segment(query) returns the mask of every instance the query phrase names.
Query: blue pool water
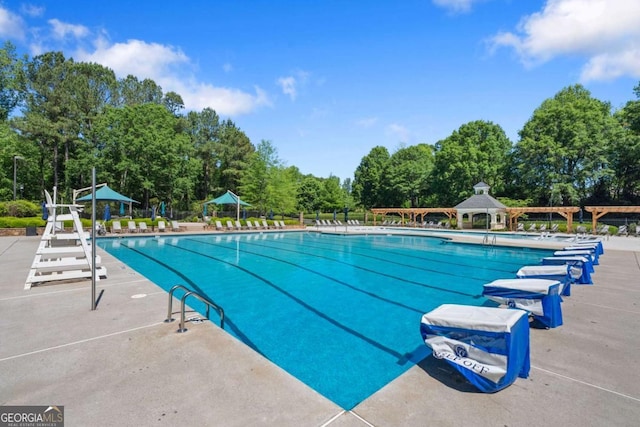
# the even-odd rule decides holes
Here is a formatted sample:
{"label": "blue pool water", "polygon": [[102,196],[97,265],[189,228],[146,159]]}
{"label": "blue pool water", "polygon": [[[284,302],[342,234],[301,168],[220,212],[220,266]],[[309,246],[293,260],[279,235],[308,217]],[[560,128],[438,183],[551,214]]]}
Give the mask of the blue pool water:
{"label": "blue pool water", "polygon": [[[444,303],[476,305],[495,305],[481,296],[483,284],[498,278],[512,278],[521,266],[539,263],[551,251],[447,243],[441,239],[417,236],[372,235],[366,236],[344,236],[297,233],[280,233],[174,236],[142,238],[100,239],[99,246],[166,290],[178,283],[205,294],[225,310],[225,330],[317,391],[346,409],[350,409],[427,356],[429,351],[420,338],[419,325],[422,314]],[[191,306],[203,314],[205,309],[195,300],[188,300]],[[218,316],[212,311],[212,322],[219,324]]]}

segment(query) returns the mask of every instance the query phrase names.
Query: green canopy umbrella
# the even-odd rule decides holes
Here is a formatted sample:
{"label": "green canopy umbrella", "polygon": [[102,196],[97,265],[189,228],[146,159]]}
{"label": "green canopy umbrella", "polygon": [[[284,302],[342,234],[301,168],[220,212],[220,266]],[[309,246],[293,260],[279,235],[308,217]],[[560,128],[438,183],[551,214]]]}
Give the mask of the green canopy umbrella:
{"label": "green canopy umbrella", "polygon": [[228,204],[232,204],[237,206],[237,220],[239,220],[240,214],[240,206],[251,206],[250,204],[243,201],[235,194],[228,189],[227,192],[220,196],[205,203],[205,205],[210,204],[216,204],[221,205]]}
{"label": "green canopy umbrella", "polygon": [[[103,186],[95,191],[95,197],[96,201],[111,201],[124,203],[128,203],[131,209],[132,203],[140,203],[134,200],[119,193],[108,187],[105,183]],[[74,202],[90,202],[92,199],[92,195],[91,193],[76,199]],[[81,190],[74,190],[74,192],[86,191],[86,189]]]}

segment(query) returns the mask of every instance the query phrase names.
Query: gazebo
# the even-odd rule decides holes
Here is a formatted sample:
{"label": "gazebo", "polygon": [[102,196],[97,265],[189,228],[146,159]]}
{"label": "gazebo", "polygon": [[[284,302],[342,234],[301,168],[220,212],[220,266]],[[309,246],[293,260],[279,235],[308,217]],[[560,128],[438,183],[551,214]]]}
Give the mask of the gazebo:
{"label": "gazebo", "polygon": [[454,207],[457,211],[457,228],[461,229],[464,228],[464,217],[467,216],[469,227],[471,227],[473,216],[477,214],[482,214],[490,216],[489,229],[494,230],[502,229],[506,228],[506,206],[488,194],[490,186],[482,181],[473,186],[475,194]]}

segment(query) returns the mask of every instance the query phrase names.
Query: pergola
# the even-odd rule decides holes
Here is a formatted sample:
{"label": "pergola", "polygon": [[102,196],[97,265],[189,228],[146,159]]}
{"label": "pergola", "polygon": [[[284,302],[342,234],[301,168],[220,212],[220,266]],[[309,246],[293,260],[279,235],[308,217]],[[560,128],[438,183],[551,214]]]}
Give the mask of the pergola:
{"label": "pergola", "polygon": [[512,232],[519,217],[526,213],[556,213],[567,219],[567,229],[572,230],[573,214],[579,212],[580,208],[572,206],[570,207],[565,207],[559,206],[557,207],[507,207],[506,211],[509,216],[509,228]]}
{"label": "pergola", "polygon": [[592,213],[592,230],[596,230],[597,226],[597,220],[603,216],[608,213],[640,213],[640,206],[586,206],[585,210]]}
{"label": "pergola", "polygon": [[415,218],[419,215],[423,216],[429,213],[443,213],[448,216],[449,220],[456,214],[456,209],[452,208],[395,208],[392,207],[388,208],[372,208],[371,211],[373,214],[373,225],[376,226],[376,219],[377,215],[384,216],[390,214],[400,214],[403,224],[405,215],[407,215],[414,220],[414,228],[416,225]]}

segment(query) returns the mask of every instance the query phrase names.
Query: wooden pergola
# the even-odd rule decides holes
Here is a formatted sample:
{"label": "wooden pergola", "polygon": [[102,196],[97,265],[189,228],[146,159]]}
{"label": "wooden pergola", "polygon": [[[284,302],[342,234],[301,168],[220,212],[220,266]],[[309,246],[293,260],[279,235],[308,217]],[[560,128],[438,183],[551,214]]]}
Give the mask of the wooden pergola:
{"label": "wooden pergola", "polygon": [[586,206],[585,210],[592,213],[592,230],[596,230],[597,226],[597,220],[603,216],[608,213],[640,213],[640,206]]}
{"label": "wooden pergola", "polygon": [[513,232],[514,226],[517,222],[518,218],[526,213],[556,213],[567,219],[567,229],[572,231],[573,214],[579,212],[580,208],[572,206],[568,207],[559,206],[557,207],[507,207],[506,211],[509,216],[509,229]]}
{"label": "wooden pergola", "polygon": [[414,219],[414,227],[416,226],[415,219],[419,214],[423,216],[429,213],[444,213],[450,220],[456,213],[456,209],[452,208],[390,208],[372,208],[371,211],[373,214],[373,225],[376,226],[376,219],[377,215],[384,216],[390,214],[399,214],[403,223],[405,215],[408,215],[408,217]]}

